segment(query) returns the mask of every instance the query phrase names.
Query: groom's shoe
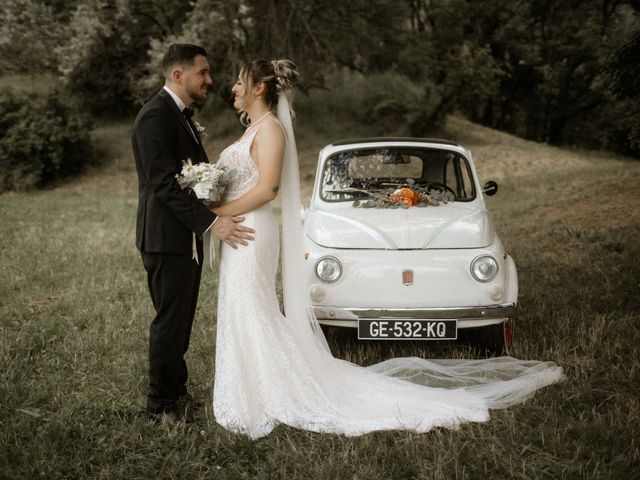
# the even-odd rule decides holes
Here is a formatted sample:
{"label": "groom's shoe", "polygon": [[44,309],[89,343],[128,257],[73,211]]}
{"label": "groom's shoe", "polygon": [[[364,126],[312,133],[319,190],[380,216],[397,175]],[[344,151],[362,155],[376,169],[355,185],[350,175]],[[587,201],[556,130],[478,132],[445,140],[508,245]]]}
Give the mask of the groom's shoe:
{"label": "groom's shoe", "polygon": [[181,418],[178,412],[178,410],[175,406],[158,413],[148,412],[148,417],[150,421],[161,424],[171,426],[176,426],[181,422]]}

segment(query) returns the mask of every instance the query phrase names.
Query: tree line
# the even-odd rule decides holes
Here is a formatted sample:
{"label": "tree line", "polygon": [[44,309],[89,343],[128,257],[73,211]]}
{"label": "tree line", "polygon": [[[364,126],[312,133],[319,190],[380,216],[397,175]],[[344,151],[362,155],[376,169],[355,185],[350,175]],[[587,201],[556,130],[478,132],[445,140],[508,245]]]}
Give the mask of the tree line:
{"label": "tree line", "polygon": [[205,45],[216,79],[215,88],[220,96],[225,96],[240,64],[257,57],[294,59],[303,75],[301,87],[305,92],[338,87],[328,79],[337,72],[348,71],[364,80],[384,81],[379,90],[405,89],[405,95],[379,94],[369,117],[375,121],[390,117],[403,119],[410,134],[423,134],[439,124],[447,113],[458,112],[479,123],[537,141],[608,149],[640,157],[640,0],[196,0],[189,2],[174,0],[5,0],[2,7],[3,21],[0,30],[0,66],[4,72],[27,73],[49,72],[59,76],[90,112],[119,115],[132,113],[160,86],[159,61],[168,43],[184,41]]}

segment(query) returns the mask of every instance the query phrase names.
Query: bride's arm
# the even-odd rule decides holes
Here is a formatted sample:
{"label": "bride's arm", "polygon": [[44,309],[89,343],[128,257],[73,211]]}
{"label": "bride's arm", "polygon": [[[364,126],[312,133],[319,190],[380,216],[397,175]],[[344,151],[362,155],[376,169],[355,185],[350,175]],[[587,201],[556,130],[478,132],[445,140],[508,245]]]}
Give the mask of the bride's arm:
{"label": "bride's arm", "polygon": [[255,187],[237,199],[223,205],[209,207],[214,212],[220,216],[234,216],[241,215],[258,208],[275,199],[279,189],[285,143],[285,139],[283,131],[276,121],[267,121],[262,125],[255,138],[251,150],[252,158],[256,161],[259,172],[259,180]]}

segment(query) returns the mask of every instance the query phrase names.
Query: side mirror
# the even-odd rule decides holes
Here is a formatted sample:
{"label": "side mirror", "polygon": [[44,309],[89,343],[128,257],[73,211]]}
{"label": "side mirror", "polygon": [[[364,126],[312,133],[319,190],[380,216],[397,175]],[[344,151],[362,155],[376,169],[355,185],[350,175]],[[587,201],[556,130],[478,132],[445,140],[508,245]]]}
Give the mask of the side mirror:
{"label": "side mirror", "polygon": [[498,186],[496,182],[494,181],[489,181],[487,182],[486,182],[483,188],[483,193],[488,196],[491,196],[498,192]]}

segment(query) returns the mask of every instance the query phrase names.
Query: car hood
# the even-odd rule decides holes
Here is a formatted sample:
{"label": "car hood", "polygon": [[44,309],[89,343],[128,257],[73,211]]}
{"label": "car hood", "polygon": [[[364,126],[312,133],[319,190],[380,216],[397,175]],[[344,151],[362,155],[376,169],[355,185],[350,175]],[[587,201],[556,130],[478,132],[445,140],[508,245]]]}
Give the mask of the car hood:
{"label": "car hood", "polygon": [[493,243],[494,231],[484,205],[454,202],[438,206],[417,207],[389,209],[359,208],[352,207],[350,203],[338,205],[329,210],[310,209],[307,213],[305,221],[305,231],[308,237],[319,245],[330,248],[392,249],[481,248]]}

